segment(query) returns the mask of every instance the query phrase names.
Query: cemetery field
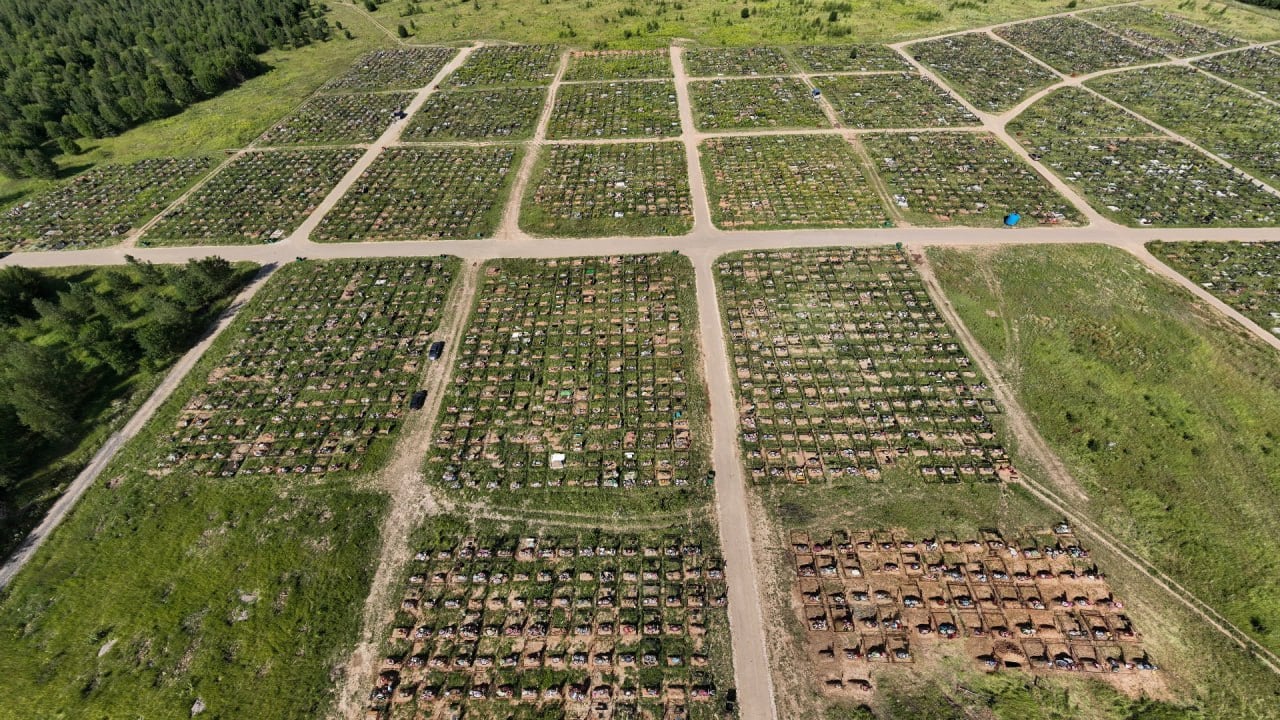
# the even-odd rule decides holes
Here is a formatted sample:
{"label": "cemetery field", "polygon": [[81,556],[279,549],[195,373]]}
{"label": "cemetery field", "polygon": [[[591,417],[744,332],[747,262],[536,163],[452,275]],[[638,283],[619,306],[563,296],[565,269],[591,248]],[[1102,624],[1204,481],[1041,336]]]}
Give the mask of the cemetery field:
{"label": "cemetery field", "polygon": [[132,231],[163,210],[189,187],[212,170],[216,163],[213,157],[204,156],[187,158],[157,158],[124,165],[102,165],[74,179],[67,184],[34,196],[0,213],[0,250],[43,250],[76,249],[119,243]]}
{"label": "cemetery field", "polygon": [[1280,99],[1280,52],[1270,48],[1254,48],[1195,61],[1193,65],[1228,81],[1264,95],[1274,100]]}
{"label": "cemetery field", "polygon": [[885,179],[895,203],[905,217],[916,223],[999,226],[1008,213],[1017,212],[1029,221],[1047,225],[1081,223],[1082,215],[1032,168],[995,137],[985,133],[927,133],[919,135],[900,134],[866,135],[862,139],[880,175]]}
{"label": "cemetery field", "polygon": [[1183,57],[1214,52],[1243,45],[1244,41],[1206,27],[1189,22],[1175,15],[1136,5],[1128,5],[1101,9],[1080,15],[1086,20],[1107,29],[1151,50],[1172,57]]}
{"label": "cemetery field", "polygon": [[732,659],[728,639],[726,571],[714,527],[699,517],[674,526],[627,532],[540,526],[520,521],[471,521],[443,517],[430,519],[411,538],[413,557],[394,597],[397,606],[385,636],[383,657],[368,706],[396,718],[434,718],[461,711],[474,718],[538,718],[591,716],[720,719],[733,695]]}
{"label": "cemetery field", "polygon": [[248,152],[236,158],[150,229],[139,243],[143,245],[232,244],[270,243],[286,238],[308,216],[363,152],[356,149],[308,149]]}
{"label": "cemetery field", "polygon": [[804,71],[816,74],[838,72],[861,72],[912,71],[913,67],[897,52],[885,45],[876,45],[855,44],[853,45],[824,45],[794,47],[790,50]]}
{"label": "cemetery field", "polygon": [[[332,669],[346,659],[372,573],[387,499],[358,480],[377,469],[377,437],[389,440],[422,370],[425,347],[457,260],[306,261],[282,268],[218,340],[139,436],[125,448],[0,601],[0,663],[4,696],[28,698],[0,715],[18,716],[31,706],[53,714],[188,714],[193,706],[215,714],[310,718],[326,713],[333,698]],[[360,457],[358,470],[349,462],[334,472],[331,456]]]}
{"label": "cemetery field", "polygon": [[872,180],[853,146],[842,137],[829,135],[813,136],[724,137],[705,140],[701,146],[701,156],[713,222],[722,229],[772,229],[818,227],[887,227],[892,221],[872,184]]}
{"label": "cemetery field", "polygon": [[546,145],[538,158],[520,212],[519,226],[530,234],[565,237],[636,235],[684,235],[692,229],[693,218],[684,146],[678,142],[653,142],[588,145]]}
{"label": "cemetery field", "polygon": [[617,82],[584,83],[563,85],[559,87],[547,132],[549,139],[574,139],[678,136],[681,130],[674,83],[662,81],[628,81]]}
{"label": "cemetery field", "polygon": [[799,78],[774,78],[700,81],[691,83],[689,89],[694,111],[695,122],[699,130],[709,131],[759,128],[775,129],[798,128],[827,128],[831,125],[817,100],[811,96],[810,88]]}
{"label": "cemetery field", "polygon": [[1100,70],[1161,61],[1167,59],[1162,54],[1132,42],[1077,17],[1055,17],[996,28],[994,32],[1004,39],[1026,51],[1064,74],[1075,75],[1091,73]]}
{"label": "cemetery field", "polygon": [[1000,413],[989,388],[940,316],[904,254],[892,249],[739,252],[721,257],[715,266],[739,403],[742,450],[750,482],[757,484],[851,485],[858,489],[874,483],[926,482],[934,483],[991,482],[1011,474],[1009,459],[996,434],[992,419]]}
{"label": "cemetery field", "polygon": [[366,143],[376,140],[394,121],[393,113],[405,109],[413,98],[411,93],[355,93],[345,94],[315,95],[295,111],[275,124],[258,141],[261,146],[295,145],[332,145]]}
{"label": "cemetery field", "polygon": [[472,53],[463,65],[446,79],[442,86],[452,88],[468,88],[492,86],[537,86],[550,84],[559,65],[560,49],[553,45],[514,45],[510,46],[485,46]]}
{"label": "cemetery field", "polygon": [[547,95],[545,87],[526,88],[495,88],[472,90],[441,90],[430,95],[423,106],[412,117],[400,139],[407,141],[500,140],[526,140],[532,137]]}
{"label": "cemetery field", "polygon": [[1280,336],[1280,246],[1266,243],[1207,243],[1185,242],[1170,243],[1157,241],[1147,244],[1149,250],[1167,264],[1200,285],[1262,327]]}
{"label": "cemetery field", "polygon": [[926,128],[978,125],[980,121],[948,92],[929,79],[913,73],[891,74],[820,76],[811,79],[814,84],[831,103],[844,126],[857,129]]}
{"label": "cemetery field", "polygon": [[664,48],[658,50],[636,51],[578,51],[571,54],[568,68],[564,77],[564,81],[600,81],[672,78],[673,72],[669,51]]}
{"label": "cemetery field", "polygon": [[686,71],[690,77],[743,76],[756,75],[785,75],[795,72],[780,48],[756,47],[753,48],[694,48],[686,50],[683,57]]}
{"label": "cemetery field", "polygon": [[376,49],[356,59],[346,72],[333,78],[322,87],[322,91],[330,93],[393,90],[412,90],[427,86],[434,77],[457,53],[457,49],[440,47],[402,48]]}
{"label": "cemetery field", "polygon": [[1132,226],[1174,227],[1265,226],[1275,224],[1280,216],[1280,200],[1256,186],[1251,181],[1190,146],[1165,135],[1135,117],[1081,90],[1065,89],[1046,96],[1009,124],[1008,129],[1033,157],[1076,188],[1102,214],[1119,223]]}
{"label": "cemetery field", "polygon": [[1280,183],[1280,106],[1257,98],[1194,69],[1178,67],[1155,67],[1101,77],[1088,82],[1089,87],[1185,137],[1272,186]]}
{"label": "cemetery field", "polygon": [[312,236],[318,242],[349,242],[391,240],[422,240],[478,238],[491,236],[498,226],[522,150],[516,145],[492,145],[479,147],[433,146],[394,147],[384,151],[325,217]]}
{"label": "cemetery field", "polygon": [[1111,248],[1076,246],[999,249],[981,253],[932,251],[939,278],[966,324],[1000,366],[1017,372],[1016,395],[1090,498],[1088,511],[1108,529],[1230,619],[1237,626],[1268,647],[1280,646],[1274,574],[1267,568],[1280,543],[1280,527],[1267,511],[1278,470],[1273,427],[1280,418],[1280,395],[1276,391],[1274,351],[1207,307],[1195,303],[1180,289],[1146,272],[1135,260]]}
{"label": "cemetery field", "polygon": [[206,355],[212,366],[188,377],[189,392],[176,394],[184,399],[153,464],[155,472],[209,478],[260,477],[263,483],[273,476],[304,475],[320,479],[329,475],[366,474],[381,464],[427,364],[427,349],[437,338],[438,321],[459,268],[456,258],[407,260],[345,260],[325,262],[302,261],[285,266],[220,340],[219,352]]}
{"label": "cemetery field", "polygon": [[1036,91],[1057,81],[1059,77],[1012,48],[984,33],[972,33],[926,41],[908,46],[907,50],[913,58],[936,71],[958,92],[979,109],[993,113],[999,113],[1011,108]]}
{"label": "cemetery field", "polygon": [[643,255],[553,260],[494,260],[481,270],[481,284],[423,473],[449,497],[536,513],[627,516],[681,513],[709,499],[706,391],[702,376],[691,263],[679,255]]}

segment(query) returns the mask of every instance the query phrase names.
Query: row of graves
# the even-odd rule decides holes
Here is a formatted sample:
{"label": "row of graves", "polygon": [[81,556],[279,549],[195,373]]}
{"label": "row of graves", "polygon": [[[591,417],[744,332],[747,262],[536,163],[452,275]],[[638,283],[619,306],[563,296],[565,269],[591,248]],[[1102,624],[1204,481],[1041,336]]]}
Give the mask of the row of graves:
{"label": "row of graves", "polygon": [[1280,185],[1280,104],[1254,95],[1194,68],[1177,66],[1160,66],[1107,75],[1088,82],[1088,87],[1180,134],[1235,166],[1274,186]]}
{"label": "row of graves", "polygon": [[1015,475],[990,419],[1000,411],[980,374],[928,297],[921,280],[901,252],[890,248],[816,249],[735,253],[719,259],[717,274],[737,385],[742,449],[751,478],[757,482],[821,483],[883,480],[892,474],[920,477],[931,482],[994,481]]}
{"label": "row of graves", "polygon": [[301,105],[266,131],[257,141],[258,146],[323,145],[370,143],[376,140],[395,122],[403,118],[415,91],[426,87],[457,54],[458,49],[441,47],[405,47],[372,51],[358,58],[343,74],[332,79]]}
{"label": "row of graves", "polygon": [[209,173],[217,163],[213,157],[153,158],[129,164],[106,164],[80,175],[64,185],[0,212],[0,251],[15,251],[82,249],[120,242],[132,231],[163,210],[192,184]]}
{"label": "row of graves", "polygon": [[793,531],[788,555],[795,573],[791,600],[806,627],[806,646],[827,694],[869,690],[878,667],[926,662],[941,654],[961,656],[985,670],[1019,669],[1037,673],[1080,672],[1103,678],[1140,674],[1158,669],[1144,651],[1141,637],[1101,571],[1065,522],[1049,530],[1028,531],[1008,539],[992,529],[973,536],[938,535],[920,539],[903,532],[838,530],[827,534]]}
{"label": "row of graves", "polygon": [[472,52],[462,65],[445,79],[440,88],[428,96],[424,104],[411,118],[402,138],[411,142],[483,141],[521,141],[532,137],[560,62],[560,49],[550,45],[484,46]]}
{"label": "row of graves", "polygon": [[1280,242],[1166,242],[1158,241],[1148,244],[1149,250],[1165,262],[1265,329],[1280,337]]}
{"label": "row of graves", "polygon": [[994,30],[997,35],[1065,74],[1076,75],[1093,73],[1101,70],[1161,62],[1173,58],[1190,57],[1219,52],[1246,45],[1245,41],[1193,23],[1172,14],[1137,5],[1126,5],[1100,9],[1075,15],[1046,18],[999,27]]}
{"label": "row of graves", "polygon": [[422,370],[458,266],[456,258],[434,259],[374,259],[296,262],[279,270],[235,322],[225,354],[206,365],[205,381],[185,402],[157,467],[161,473],[176,470],[207,477],[246,475],[321,474],[360,470],[397,430]]}
{"label": "row of graves", "polygon": [[317,208],[323,199],[360,157],[364,151],[352,148],[310,148],[247,151],[237,155],[178,205],[170,210],[144,234],[138,244],[253,244],[277,242],[287,237]]}
{"label": "row of graves", "polygon": [[370,716],[420,719],[537,717],[556,718],[695,720],[719,717],[732,684],[724,562],[719,555],[710,525],[687,529],[628,534],[564,531],[554,535],[512,531],[430,528],[430,538],[418,542],[389,635],[379,675],[369,697]]}
{"label": "row of graves", "polygon": [[[1280,222],[1280,198],[1263,189],[1257,181],[1163,132],[1129,112],[1085,89],[1070,87],[1051,92],[1007,124],[1007,128],[1035,159],[1080,191],[1100,213],[1124,225],[1162,227],[1234,227],[1271,226]],[[1255,151],[1263,154],[1268,150],[1260,145]]]}
{"label": "row of graves", "polygon": [[680,488],[703,483],[709,465],[704,446],[694,440],[705,426],[706,391],[700,380],[691,264],[683,256],[668,254],[548,260],[498,260],[487,263],[434,438],[427,475],[454,491],[504,496],[514,503],[529,493],[550,493],[588,488],[622,492],[645,488]]}

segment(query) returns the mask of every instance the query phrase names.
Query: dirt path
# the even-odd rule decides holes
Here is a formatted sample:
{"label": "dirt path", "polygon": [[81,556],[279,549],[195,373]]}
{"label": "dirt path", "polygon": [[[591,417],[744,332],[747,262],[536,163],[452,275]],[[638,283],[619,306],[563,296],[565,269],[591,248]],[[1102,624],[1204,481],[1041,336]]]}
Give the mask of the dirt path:
{"label": "dirt path", "polygon": [[1020,446],[1048,476],[1047,484],[1024,473],[1019,482],[1043,504],[1066,518],[1077,531],[1124,560],[1151,582],[1244,650],[1253,654],[1273,672],[1280,674],[1280,657],[1234,626],[1228,619],[1129,547],[1121,540],[1090,520],[1085,513],[1088,497],[1062,461],[1043,439],[1009,386],[1003,381],[999,368],[973,336],[940,287],[926,255],[920,251],[921,262],[914,263],[938,311],[955,332],[957,338],[995,390],[996,396],[1008,419],[1009,426]]}
{"label": "dirt path", "polygon": [[379,535],[381,548],[362,616],[360,639],[347,664],[338,694],[337,714],[344,718],[360,718],[365,709],[364,698],[378,670],[382,641],[387,635],[387,626],[394,612],[391,595],[398,587],[413,549],[409,542],[411,534],[425,518],[439,511],[439,505],[421,473],[421,469],[445,392],[449,373],[457,354],[465,324],[474,300],[477,285],[478,263],[464,263],[455,288],[445,306],[447,310],[433,339],[444,339],[446,346],[441,358],[428,364],[420,385],[429,394],[425,406],[412,414],[403,427],[392,451],[390,463],[377,475],[375,486],[390,497],[390,507]]}
{"label": "dirt path", "polygon": [[519,215],[524,196],[542,148],[545,143],[547,132],[559,89],[568,66],[569,54],[567,50],[561,56],[556,73],[551,83],[531,141],[525,145],[525,155],[515,178],[496,234],[496,238],[509,240],[529,237],[519,227]]}
{"label": "dirt path", "polygon": [[694,216],[694,232],[718,233],[722,232],[713,226],[704,174],[701,169],[700,145],[705,136],[697,131],[689,90],[690,77],[684,64],[684,46],[676,45],[670,49],[682,132],[680,138],[685,148],[691,203]]}
{"label": "dirt path", "polygon": [[738,421],[730,370],[713,274],[714,253],[706,253],[694,257],[699,320],[707,388],[711,403],[712,457],[716,474],[716,507],[722,546],[725,558],[729,601],[728,606],[736,684],[740,705],[740,720],[773,720],[777,717],[756,566],[753,550],[752,529],[738,436]]}
{"label": "dirt path", "polygon": [[263,286],[275,269],[275,265],[266,265],[235,298],[198,343],[185,353],[173,366],[161,382],[125,425],[108,439],[55,503],[43,520],[28,536],[0,570],[0,589],[5,588],[65,518],[83,495],[115,457],[116,453],[143,428],[186,377],[207,350],[231,323],[238,313]]}

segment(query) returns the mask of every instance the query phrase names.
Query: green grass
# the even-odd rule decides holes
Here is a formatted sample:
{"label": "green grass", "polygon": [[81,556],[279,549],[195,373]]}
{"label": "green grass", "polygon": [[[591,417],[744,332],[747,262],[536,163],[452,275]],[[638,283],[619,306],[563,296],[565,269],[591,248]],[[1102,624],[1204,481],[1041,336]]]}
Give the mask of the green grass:
{"label": "green grass", "polygon": [[[381,4],[374,17],[393,32],[398,24],[416,23],[413,41],[422,43],[487,38],[524,42],[554,41],[583,47],[646,48],[663,46],[675,38],[692,38],[706,45],[760,45],[772,43],[853,43],[917,37],[1069,10],[1067,0],[990,0],[986,2],[935,3],[928,0],[853,0],[825,3],[790,0],[761,0],[747,4],[749,18],[741,18],[742,5],[716,0],[687,0],[677,3],[637,3],[626,0],[538,0],[534,2],[503,1],[415,3],[423,12],[402,18],[410,0],[393,0]],[[1078,0],[1077,8],[1096,7],[1110,3],[1097,0]],[[830,11],[836,10],[836,22],[830,22]]]}
{"label": "green grass", "polygon": [[55,717],[125,717],[186,718],[197,698],[204,701],[211,717],[313,718],[322,714],[332,695],[329,671],[354,635],[358,614],[373,567],[371,561],[386,497],[340,485],[288,487],[255,481],[195,483],[180,474],[160,479],[129,471],[115,490],[100,485],[84,498],[74,514],[10,588],[0,610],[0,695],[23,702],[5,702],[0,717]]}
{"label": "green grass", "polygon": [[1092,499],[1089,509],[1100,522],[1263,644],[1280,650],[1280,523],[1272,510],[1280,500],[1280,455],[1277,451],[1280,405],[1275,352],[1170,284],[1148,275],[1135,261],[1116,250],[1097,247],[1009,248],[987,254],[933,251],[940,278],[967,324],[1016,386],[1020,400]]}

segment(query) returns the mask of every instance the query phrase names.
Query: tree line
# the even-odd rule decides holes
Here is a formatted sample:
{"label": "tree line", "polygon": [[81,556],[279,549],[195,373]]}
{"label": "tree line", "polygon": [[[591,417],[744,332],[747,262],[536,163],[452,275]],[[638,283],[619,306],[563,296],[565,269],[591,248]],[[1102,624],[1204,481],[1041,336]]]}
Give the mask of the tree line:
{"label": "tree line", "polygon": [[76,139],[110,136],[144,122],[174,114],[190,104],[215,95],[268,69],[256,56],[272,47],[298,47],[330,36],[330,29],[319,8],[307,0],[8,0],[0,5],[0,173],[14,177],[54,177],[57,169],[51,158],[58,153],[79,153]]}
{"label": "tree line", "polygon": [[0,502],[8,484],[32,471],[50,453],[74,446],[90,428],[85,426],[125,389],[137,373],[159,371],[194,343],[227,297],[247,280],[246,273],[220,258],[207,258],[179,266],[159,266],[131,261],[128,265],[81,272],[69,278],[16,266],[0,269]]}

